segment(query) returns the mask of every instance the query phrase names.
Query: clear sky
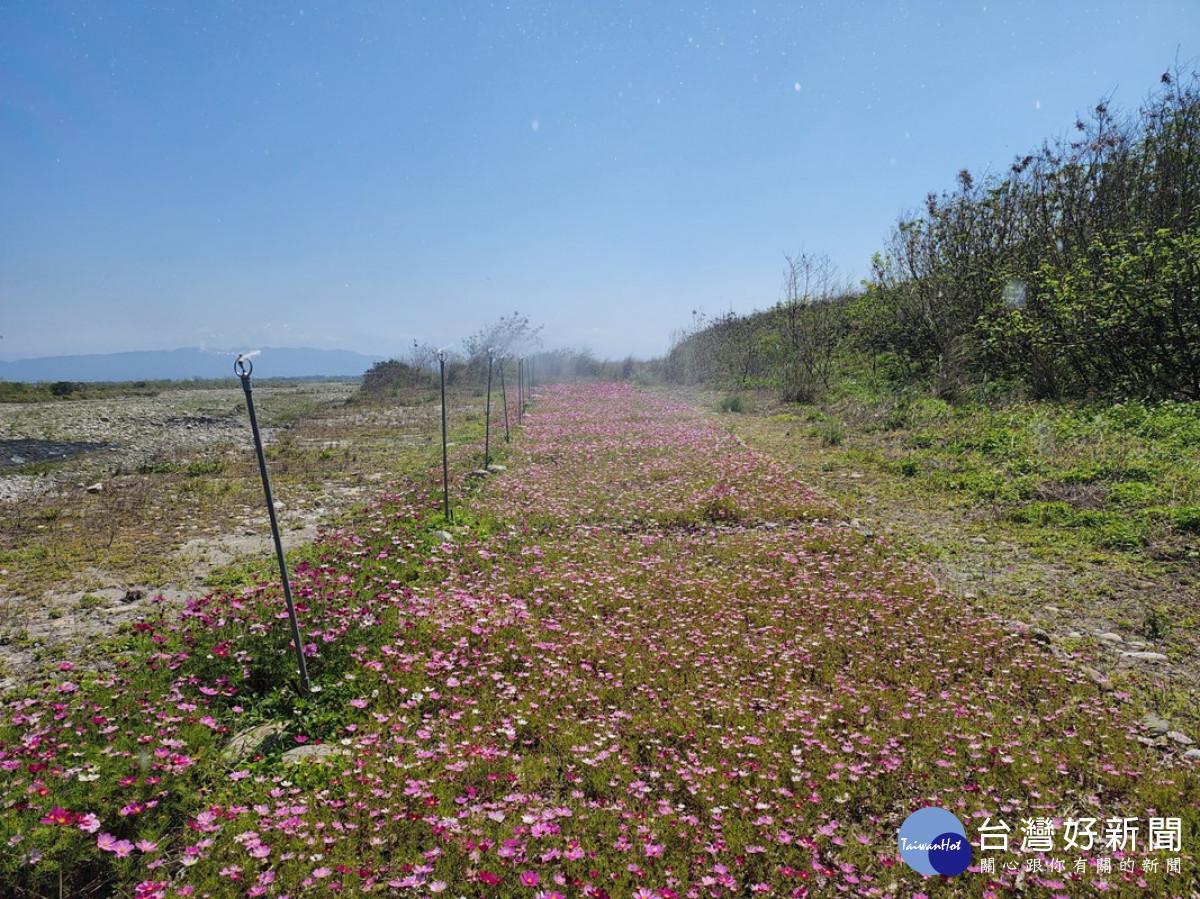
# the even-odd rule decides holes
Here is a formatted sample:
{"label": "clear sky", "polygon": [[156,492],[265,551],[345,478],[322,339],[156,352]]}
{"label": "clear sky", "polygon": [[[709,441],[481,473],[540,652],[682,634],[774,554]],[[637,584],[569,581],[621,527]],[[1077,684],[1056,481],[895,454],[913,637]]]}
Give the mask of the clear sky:
{"label": "clear sky", "polygon": [[0,358],[182,347],[316,346],[394,355],[417,339],[445,345],[516,309],[544,325],[548,345],[587,345],[600,356],[659,355],[696,309],[711,314],[767,307],[778,299],[784,252],[827,253],[848,279],[862,278],[898,216],[952,183],[958,169],[1004,171],[1014,156],[1068,131],[1076,116],[1104,98],[1132,112],[1177,61],[1190,67],[1200,52],[1200,5],[1194,0],[863,2],[606,2],[599,0],[460,2],[308,2],[0,0]]}

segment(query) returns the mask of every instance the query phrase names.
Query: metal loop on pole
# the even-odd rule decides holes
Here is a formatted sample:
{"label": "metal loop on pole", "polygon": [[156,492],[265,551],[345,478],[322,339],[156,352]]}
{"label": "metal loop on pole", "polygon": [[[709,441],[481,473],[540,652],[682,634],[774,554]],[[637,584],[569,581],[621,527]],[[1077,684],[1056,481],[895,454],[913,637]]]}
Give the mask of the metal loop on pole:
{"label": "metal loop on pole", "polygon": [[235,372],[240,378],[245,379],[251,376],[253,369],[253,364],[251,359],[241,354],[239,354],[234,366]]}

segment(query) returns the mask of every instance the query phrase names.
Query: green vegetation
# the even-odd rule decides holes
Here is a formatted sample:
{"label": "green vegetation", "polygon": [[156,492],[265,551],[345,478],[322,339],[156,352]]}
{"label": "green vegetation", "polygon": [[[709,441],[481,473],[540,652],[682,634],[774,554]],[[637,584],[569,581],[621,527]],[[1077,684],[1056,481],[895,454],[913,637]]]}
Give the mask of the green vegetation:
{"label": "green vegetation", "polygon": [[1100,102],[1074,132],[1016,159],[1008,172],[977,177],[963,170],[954,189],[929,195],[920,211],[899,221],[859,292],[841,283],[826,256],[807,254],[785,260],[783,299],[774,308],[748,316],[698,317],[676,342],[665,364],[668,377],[678,382],[774,388],[785,401],[815,401],[840,377],[868,372],[901,390],[916,390],[947,399],[1200,400],[1200,152],[1200,72],[1165,74],[1160,90],[1134,116],[1124,117]]}
{"label": "green vegetation", "polygon": [[720,411],[728,413],[741,413],[746,411],[746,404],[741,394],[729,394],[721,398],[719,405]]}

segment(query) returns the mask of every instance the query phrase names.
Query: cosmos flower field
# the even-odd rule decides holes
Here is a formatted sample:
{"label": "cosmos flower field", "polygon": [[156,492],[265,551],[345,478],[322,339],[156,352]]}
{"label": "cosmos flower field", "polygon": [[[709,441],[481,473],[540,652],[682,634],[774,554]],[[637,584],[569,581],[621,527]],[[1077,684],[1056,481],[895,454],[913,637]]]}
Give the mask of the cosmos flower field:
{"label": "cosmos flower field", "polygon": [[[542,388],[498,475],[462,509],[454,541],[444,541],[435,474],[398,482],[352,522],[326,533],[292,578],[316,694],[298,697],[281,590],[268,583],[199,598],[140,622],[110,645],[110,663],[89,671],[64,663],[51,679],[0,709],[0,893],[22,896],[492,896],[505,897],[964,896],[1188,895],[1196,870],[1197,769],[1137,743],[1136,717],[1080,673],[938,588],[911,555],[838,522],[838,512],[789,471],[690,410],[617,384]],[[1113,856],[1112,873],[1028,870],[1016,830],[1022,818],[1182,818],[1181,873],[1166,873],[1161,851],[1075,853],[1073,857]],[[907,814],[929,804],[955,812],[974,842],[984,820],[1005,819],[1018,837],[991,874],[973,866],[954,878],[924,878],[899,859],[896,834]],[[232,736],[271,720],[286,726],[280,738],[244,756],[230,750]],[[282,753],[305,745],[325,748],[308,760],[286,765]]]}

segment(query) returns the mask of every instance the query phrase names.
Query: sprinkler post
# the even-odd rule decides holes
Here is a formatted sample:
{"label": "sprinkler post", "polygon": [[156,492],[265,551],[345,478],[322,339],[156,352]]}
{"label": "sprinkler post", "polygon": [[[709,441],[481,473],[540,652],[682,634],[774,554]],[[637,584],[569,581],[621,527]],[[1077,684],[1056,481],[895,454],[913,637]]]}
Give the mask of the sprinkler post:
{"label": "sprinkler post", "polygon": [[278,525],[260,433],[253,403],[251,377],[253,365],[249,357],[239,354],[235,364],[235,372],[240,379],[245,395],[266,502],[290,624],[301,682],[306,692],[315,692],[308,676],[296,612],[291,594],[286,562]]}
{"label": "sprinkler post", "polygon": [[488,355],[488,371],[487,388],[485,412],[485,447],[484,470],[487,470],[490,464],[490,424],[491,392],[494,349],[489,347],[487,351]]}
{"label": "sprinkler post", "polygon": [[505,443],[510,443],[510,432],[508,408],[505,381],[505,365],[507,358],[507,354],[503,354],[499,357],[500,369],[500,380],[502,396],[502,402],[504,409],[505,438]]}
{"label": "sprinkler post", "polygon": [[517,370],[518,378],[518,424],[523,424],[524,398],[524,356],[519,356]]}
{"label": "sprinkler post", "polygon": [[445,386],[445,362],[446,354],[444,348],[437,350],[439,365],[441,400],[441,423],[442,445],[444,517],[449,523],[451,516],[448,493],[448,465],[446,397]]}

